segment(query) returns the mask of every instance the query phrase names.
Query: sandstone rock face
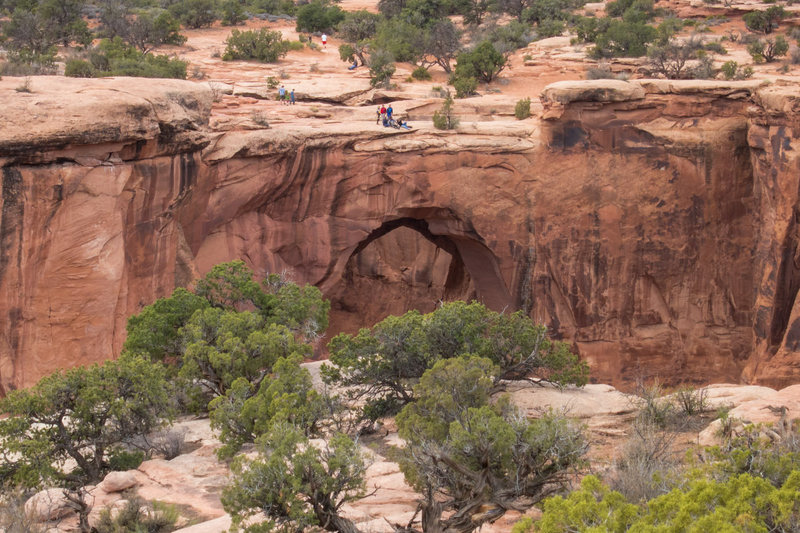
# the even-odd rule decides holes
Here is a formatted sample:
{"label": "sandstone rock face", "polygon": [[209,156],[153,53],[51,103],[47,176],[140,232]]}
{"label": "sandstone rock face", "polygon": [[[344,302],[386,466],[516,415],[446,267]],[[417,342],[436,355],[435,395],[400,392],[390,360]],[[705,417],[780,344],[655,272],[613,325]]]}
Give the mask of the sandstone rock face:
{"label": "sandstone rock face", "polygon": [[[543,119],[461,124],[456,133],[435,131],[425,124],[410,132],[387,130],[368,122],[325,123],[251,131],[206,131],[211,94],[207,86],[175,81],[75,80],[33,78],[33,95],[16,96],[17,79],[0,80],[4,127],[0,137],[2,200],[0,207],[0,317],[0,392],[30,383],[57,367],[87,363],[114,356],[123,344],[127,316],[223,261],[243,257],[257,273],[289,270],[297,281],[317,284],[332,301],[331,335],[365,325],[413,307],[428,312],[439,300],[476,297],[494,309],[522,309],[573,345],[591,364],[594,380],[623,386],[632,376],[689,377],[696,381],[746,381],[782,386],[800,378],[800,304],[795,303],[800,277],[797,224],[800,109],[795,86],[762,86],[757,82],[609,82],[557,84],[545,90]],[[47,127],[33,130],[23,117],[33,117]],[[92,109],[91,121],[76,120]]]}

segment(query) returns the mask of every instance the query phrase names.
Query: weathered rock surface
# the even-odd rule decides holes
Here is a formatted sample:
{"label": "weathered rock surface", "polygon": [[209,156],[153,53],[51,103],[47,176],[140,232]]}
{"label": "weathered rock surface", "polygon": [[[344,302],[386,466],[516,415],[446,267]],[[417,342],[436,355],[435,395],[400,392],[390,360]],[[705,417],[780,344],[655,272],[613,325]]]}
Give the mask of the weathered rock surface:
{"label": "weathered rock surface", "polygon": [[74,510],[64,493],[64,489],[54,488],[49,488],[36,493],[25,503],[24,510],[28,518],[33,522],[38,523],[56,520],[72,514]]}
{"label": "weathered rock surface", "polygon": [[591,363],[594,380],[623,385],[632,375],[691,376],[694,381],[747,381],[781,387],[800,378],[800,321],[798,251],[798,104],[796,85],[761,86],[756,82],[580,82],[547,88],[542,120],[463,122],[454,134],[423,127],[409,132],[387,130],[371,122],[324,120],[260,131],[207,131],[209,85],[175,81],[87,80],[32,78],[33,94],[16,94],[20,79],[0,80],[4,127],[0,137],[2,196],[0,219],[0,315],[0,392],[32,382],[57,367],[91,362],[115,355],[123,344],[126,317],[222,261],[243,257],[257,272],[290,270],[298,281],[317,284],[332,301],[332,333],[362,326],[411,307],[429,310],[441,299],[476,296],[494,309],[520,308],[548,324],[555,335],[568,340]]}
{"label": "weathered rock surface", "polygon": [[136,486],[138,482],[133,472],[127,472],[115,471],[109,473],[97,487],[104,492],[109,493],[119,492]]}
{"label": "weathered rock surface", "polygon": [[[710,406],[729,408],[728,415],[731,419],[734,430],[750,424],[763,424],[775,428],[780,425],[800,418],[800,385],[793,385],[777,391],[768,387],[727,385],[712,385],[707,388]],[[698,435],[698,444],[708,446],[719,444],[721,440],[719,434],[721,426],[721,420],[715,420]]]}

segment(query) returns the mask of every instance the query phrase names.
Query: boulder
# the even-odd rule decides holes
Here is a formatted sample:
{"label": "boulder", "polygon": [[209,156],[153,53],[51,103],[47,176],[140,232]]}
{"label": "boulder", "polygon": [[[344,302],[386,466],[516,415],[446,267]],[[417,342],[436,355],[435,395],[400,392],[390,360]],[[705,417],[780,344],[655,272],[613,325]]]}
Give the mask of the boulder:
{"label": "boulder", "polygon": [[63,489],[55,488],[51,488],[40,491],[26,501],[24,508],[26,514],[32,521],[41,523],[60,519],[75,512],[69,501],[66,497]]}
{"label": "boulder", "polygon": [[134,471],[123,472],[119,471],[109,472],[98,486],[98,488],[108,493],[120,492],[138,485],[138,482],[134,473]]}

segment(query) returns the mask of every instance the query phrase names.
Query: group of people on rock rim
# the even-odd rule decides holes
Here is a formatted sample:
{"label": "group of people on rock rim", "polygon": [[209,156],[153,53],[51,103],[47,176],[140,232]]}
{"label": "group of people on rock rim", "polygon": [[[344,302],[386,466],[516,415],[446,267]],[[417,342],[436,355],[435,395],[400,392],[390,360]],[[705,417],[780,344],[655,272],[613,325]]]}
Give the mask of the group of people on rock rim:
{"label": "group of people on rock rim", "polygon": [[376,111],[377,117],[376,124],[381,124],[385,127],[403,128],[409,130],[411,129],[407,122],[401,119],[395,119],[393,115],[393,109],[390,103],[388,108],[384,105],[379,106]]}
{"label": "group of people on rock rim", "polygon": [[282,104],[287,105],[295,105],[295,98],[294,89],[291,89],[290,93],[287,94],[285,87],[282,84],[278,92],[278,99]]}
{"label": "group of people on rock rim", "polygon": [[[393,115],[394,111],[390,103],[388,108],[384,105],[379,106],[376,111],[377,117],[376,124],[381,124],[385,127],[392,127],[397,129],[402,128],[408,130],[412,129],[408,122],[400,118],[396,119]],[[281,85],[278,91],[278,99],[282,105],[293,105],[296,103],[294,89],[287,93],[284,85]]]}

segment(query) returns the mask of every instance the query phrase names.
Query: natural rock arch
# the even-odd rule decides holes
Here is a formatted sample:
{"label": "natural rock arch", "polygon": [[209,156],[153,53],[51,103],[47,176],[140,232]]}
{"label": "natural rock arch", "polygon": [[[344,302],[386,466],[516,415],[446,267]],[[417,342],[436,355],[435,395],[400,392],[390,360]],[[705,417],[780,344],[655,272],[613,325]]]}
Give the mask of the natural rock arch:
{"label": "natural rock arch", "polygon": [[[413,265],[389,264],[387,268],[395,270],[394,283],[403,278],[402,271],[412,268],[411,279],[407,279],[409,290],[399,297],[403,302],[386,303],[377,314],[381,316],[417,309],[423,312],[431,311],[438,300],[476,299],[493,309],[501,311],[512,306],[512,297],[500,273],[497,258],[473,230],[463,231],[452,224],[453,220],[430,219],[406,216],[386,220],[354,246],[334,274],[330,272],[320,285],[332,301],[332,323],[334,331],[356,329],[357,320],[351,325],[344,315],[351,313],[357,314],[369,299],[363,294],[377,291],[364,290],[363,283],[355,282],[354,277],[368,278],[371,274],[375,276],[374,285],[384,287],[381,291],[382,297],[390,297],[385,289],[387,282],[383,273],[374,272],[358,272],[361,254],[370,252],[370,256],[383,255],[382,263],[398,263],[396,246],[408,246],[424,250],[411,251]],[[415,245],[412,234],[428,243],[428,247]],[[389,243],[379,248],[379,243],[392,237]],[[413,285],[421,278],[422,288]],[[426,282],[432,293],[426,294]],[[409,254],[405,254],[405,261],[409,261]]]}

